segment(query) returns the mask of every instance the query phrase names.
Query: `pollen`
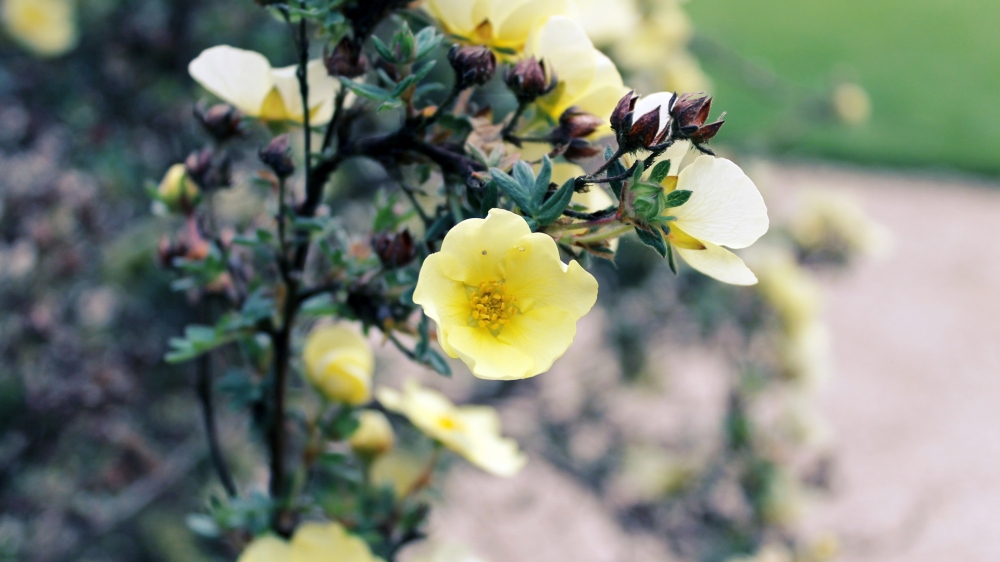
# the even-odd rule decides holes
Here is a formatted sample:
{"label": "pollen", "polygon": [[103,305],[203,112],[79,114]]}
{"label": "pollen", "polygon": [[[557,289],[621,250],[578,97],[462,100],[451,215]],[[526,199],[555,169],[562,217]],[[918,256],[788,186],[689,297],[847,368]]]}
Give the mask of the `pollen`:
{"label": "pollen", "polygon": [[471,313],[471,323],[481,328],[485,328],[493,332],[499,331],[517,312],[515,296],[507,294],[505,285],[503,281],[482,282],[478,288],[471,293],[469,297]]}

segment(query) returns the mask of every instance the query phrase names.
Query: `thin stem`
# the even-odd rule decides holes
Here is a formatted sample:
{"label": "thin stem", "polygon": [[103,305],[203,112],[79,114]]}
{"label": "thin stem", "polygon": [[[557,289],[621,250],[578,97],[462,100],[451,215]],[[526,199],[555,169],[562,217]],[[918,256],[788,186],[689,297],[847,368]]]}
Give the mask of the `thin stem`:
{"label": "thin stem", "polygon": [[[302,99],[303,119],[306,179],[306,192],[311,191],[310,179],[312,166],[311,134],[310,121],[309,88],[307,73],[309,50],[309,45],[307,29],[307,21],[306,17],[301,17],[299,24],[299,62],[297,71],[300,93]],[[304,11],[306,8],[306,1],[302,0],[299,5]]]}
{"label": "thin stem", "polygon": [[528,106],[528,103],[523,102],[519,102],[518,105],[511,116],[509,121],[506,123],[501,132],[501,137],[502,139],[513,143],[518,146],[520,146],[520,139],[512,135],[513,131],[516,127],[519,120]]}
{"label": "thin stem", "polygon": [[620,220],[620,217],[616,214],[606,217],[583,222],[577,222],[565,224],[554,224],[546,227],[545,232],[549,234],[571,230],[598,228],[611,225]]}
{"label": "thin stem", "polygon": [[212,390],[211,355],[206,353],[199,358],[196,365],[197,375],[197,391],[202,407],[203,419],[211,457],[213,465],[224,488],[229,497],[233,498],[237,496],[237,489],[220,445],[214,411],[214,403]]}
{"label": "thin stem", "polygon": [[279,243],[278,260],[279,269],[283,278],[287,282],[289,273],[288,252],[286,233],[287,207],[286,198],[286,187],[287,179],[283,177],[279,178],[278,195],[279,203],[277,220],[278,238]]}
{"label": "thin stem", "polygon": [[414,209],[418,214],[426,227],[429,227],[433,221],[427,214],[416,198],[416,196],[413,188],[404,181],[400,181],[399,184],[401,189],[410,201]]}
{"label": "thin stem", "polygon": [[573,238],[573,242],[580,244],[588,244],[618,237],[632,231],[634,227],[630,225],[622,225],[622,226],[612,229],[600,231],[585,235]]}
{"label": "thin stem", "polygon": [[334,112],[331,120],[327,128],[324,138],[321,152],[325,152],[332,144],[334,133],[339,126],[340,118],[343,111],[344,105],[348,91],[346,87],[341,87],[336,95],[335,100]]}
{"label": "thin stem", "polygon": [[457,81],[450,91],[448,95],[437,108],[434,114],[420,124],[417,128],[417,132],[425,130],[435,123],[457,99],[464,89],[460,88]]}

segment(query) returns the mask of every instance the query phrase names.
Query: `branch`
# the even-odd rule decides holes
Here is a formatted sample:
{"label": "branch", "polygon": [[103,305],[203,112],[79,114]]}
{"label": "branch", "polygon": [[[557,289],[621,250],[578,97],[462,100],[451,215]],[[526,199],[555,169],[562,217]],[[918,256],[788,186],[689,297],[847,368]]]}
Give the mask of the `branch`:
{"label": "branch", "polygon": [[237,496],[237,489],[220,445],[214,411],[214,403],[212,389],[211,360],[211,353],[200,356],[196,366],[197,376],[197,391],[202,407],[205,429],[213,465],[226,492],[231,498]]}

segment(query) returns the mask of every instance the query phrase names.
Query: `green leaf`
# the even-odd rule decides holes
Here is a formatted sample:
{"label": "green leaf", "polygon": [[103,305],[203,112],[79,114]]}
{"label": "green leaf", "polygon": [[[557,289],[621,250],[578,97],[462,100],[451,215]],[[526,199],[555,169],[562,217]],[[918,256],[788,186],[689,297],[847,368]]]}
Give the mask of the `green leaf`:
{"label": "green leaf", "polygon": [[[623,174],[627,171],[618,159],[610,165],[606,173],[606,177],[615,177]],[[623,182],[619,181],[608,182],[616,197],[620,199],[623,186]],[[609,147],[607,147],[605,153],[606,160],[610,159],[614,154],[614,151]]]}
{"label": "green leaf", "polygon": [[[517,206],[530,215],[535,215],[531,194],[528,187],[525,187],[519,182],[509,175],[497,168],[491,168],[490,172],[493,179],[497,185]],[[533,184],[534,178],[532,174],[531,182],[529,186]],[[515,174],[518,168],[515,164]],[[530,167],[528,170],[530,174]]]}
{"label": "green leaf", "polygon": [[415,59],[419,60],[426,56],[441,43],[444,38],[442,34],[437,33],[436,29],[432,26],[427,26],[415,35],[415,40],[416,48]]}
{"label": "green leaf", "polygon": [[372,34],[371,39],[376,51],[381,57],[389,62],[395,62],[395,57],[391,49],[382,41],[376,36]]}
{"label": "green leaf", "polygon": [[669,174],[671,166],[671,160],[665,160],[658,163],[652,170],[650,176],[650,180],[658,184],[664,180]]}
{"label": "green leaf", "polygon": [[513,167],[512,174],[515,180],[526,190],[530,193],[533,193],[535,184],[535,174],[528,163],[519,160]]}
{"label": "green leaf", "polygon": [[553,223],[558,219],[569,204],[574,193],[575,179],[571,178],[564,183],[542,206],[536,217],[538,221],[541,225],[547,225]]}
{"label": "green leaf", "polygon": [[646,245],[651,247],[659,253],[662,257],[666,257],[667,253],[667,245],[659,232],[650,232],[636,226],[635,231],[640,241]]}
{"label": "green leaf", "polygon": [[492,181],[487,183],[485,187],[482,201],[480,205],[480,215],[485,218],[490,210],[497,207],[498,203],[499,191],[496,181]]}
{"label": "green leaf", "polygon": [[357,95],[370,100],[382,102],[392,98],[392,93],[380,87],[371,84],[355,82],[344,77],[339,77],[343,86],[348,88]]}
{"label": "green leaf", "polygon": [[672,244],[667,243],[667,257],[668,264],[675,277],[678,273],[678,268],[674,251]]}
{"label": "green leaf", "polygon": [[433,349],[428,348],[422,359],[423,364],[431,368],[436,372],[441,375],[448,377],[452,377],[452,372],[449,365],[443,357]]}
{"label": "green leaf", "polygon": [[691,196],[692,191],[688,190],[674,190],[667,195],[664,207],[667,208],[679,207],[687,202]]}
{"label": "green leaf", "polygon": [[[532,193],[533,205],[537,208],[542,204],[548,191],[549,185],[551,181],[552,163],[547,155],[543,157],[542,165],[539,174],[535,179],[532,188]],[[549,224],[543,221],[542,224]]]}

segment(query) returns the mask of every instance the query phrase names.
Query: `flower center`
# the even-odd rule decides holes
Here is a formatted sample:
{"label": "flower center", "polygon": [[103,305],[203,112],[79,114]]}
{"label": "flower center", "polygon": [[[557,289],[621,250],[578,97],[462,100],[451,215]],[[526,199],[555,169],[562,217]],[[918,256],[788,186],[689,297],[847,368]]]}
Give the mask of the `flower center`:
{"label": "flower center", "polygon": [[477,289],[472,292],[469,297],[471,309],[471,322],[482,328],[486,328],[494,332],[499,330],[518,312],[515,306],[516,296],[506,295],[505,283],[501,281],[482,282]]}
{"label": "flower center", "polygon": [[460,424],[457,419],[448,415],[444,415],[438,418],[437,423],[439,427],[447,431],[453,431],[459,428]]}

